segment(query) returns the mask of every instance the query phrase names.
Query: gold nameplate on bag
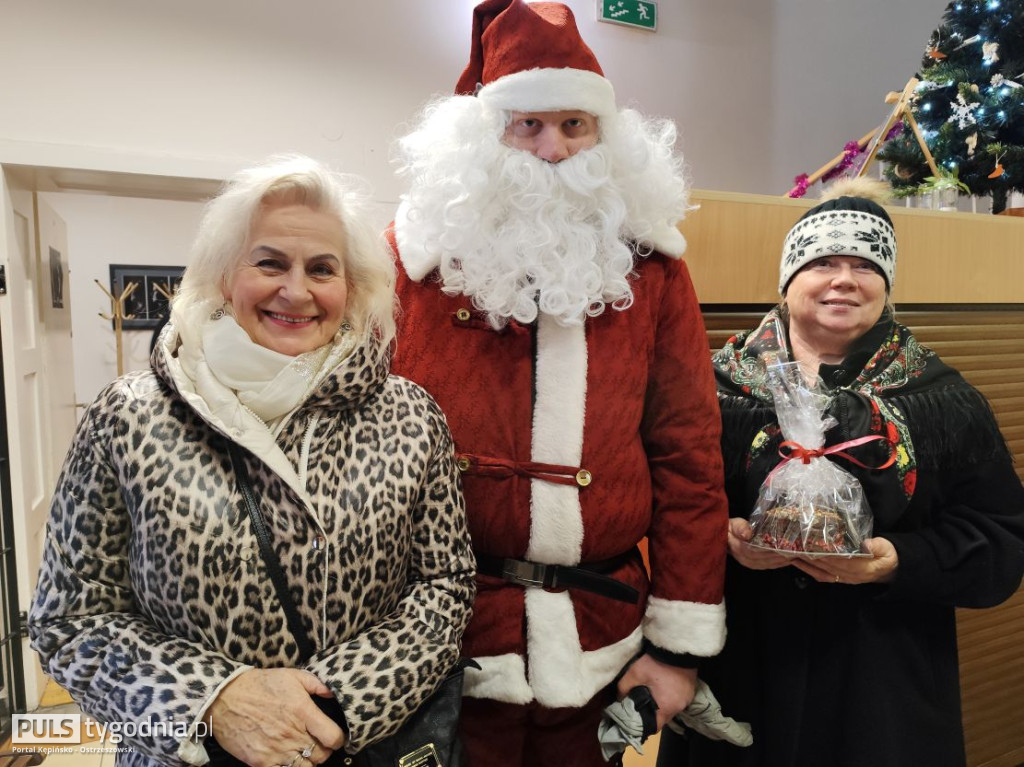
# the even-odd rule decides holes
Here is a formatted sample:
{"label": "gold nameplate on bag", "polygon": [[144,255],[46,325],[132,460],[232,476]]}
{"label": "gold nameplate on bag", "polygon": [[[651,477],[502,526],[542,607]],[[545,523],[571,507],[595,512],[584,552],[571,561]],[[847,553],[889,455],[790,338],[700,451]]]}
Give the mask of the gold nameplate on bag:
{"label": "gold nameplate on bag", "polygon": [[433,743],[429,743],[399,758],[398,763],[398,767],[443,767],[440,757]]}

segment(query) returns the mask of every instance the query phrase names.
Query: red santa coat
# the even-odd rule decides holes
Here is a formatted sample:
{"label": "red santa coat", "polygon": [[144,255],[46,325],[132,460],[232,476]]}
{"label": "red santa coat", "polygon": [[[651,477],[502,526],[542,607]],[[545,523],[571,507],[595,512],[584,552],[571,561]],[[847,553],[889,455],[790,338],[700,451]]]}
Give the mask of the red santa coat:
{"label": "red santa coat", "polygon": [[[565,328],[543,314],[531,327],[513,321],[496,332],[465,296],[443,295],[436,273],[437,259],[403,238],[402,223],[388,234],[399,258],[398,293],[401,309],[393,371],[422,385],[434,396],[447,416],[464,469],[462,479],[475,552],[565,566],[602,560],[628,551],[647,535],[652,578],[635,559],[608,575],[638,588],[642,598],[635,606],[587,592],[526,588],[480,574],[473,618],[464,638],[463,653],[481,663],[480,671],[467,670],[467,695],[523,704],[535,700],[548,707],[583,706],[638,652],[643,638],[671,652],[711,657],[721,649],[725,636],[723,595],[727,518],[720,447],[720,419],[705,328],[685,263],[657,252],[637,261],[633,304],[627,311],[608,310],[578,327]],[[518,466],[534,461],[583,469],[582,482],[566,485],[481,466],[481,457]]]}

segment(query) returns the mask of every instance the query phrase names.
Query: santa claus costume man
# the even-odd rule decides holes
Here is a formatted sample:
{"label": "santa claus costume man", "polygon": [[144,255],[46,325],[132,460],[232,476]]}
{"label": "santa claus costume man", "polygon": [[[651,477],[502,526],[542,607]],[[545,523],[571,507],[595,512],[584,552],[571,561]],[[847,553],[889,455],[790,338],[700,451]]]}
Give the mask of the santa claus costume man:
{"label": "santa claus costume man", "polygon": [[[571,10],[559,3],[488,0],[475,9],[471,58],[453,96],[429,105],[416,129],[400,141],[401,166],[412,182],[389,233],[399,261],[400,322],[394,371],[424,385],[445,411],[454,436],[479,568],[477,600],[462,651],[481,665],[468,671],[462,724],[469,765],[498,765],[603,765],[596,734],[603,707],[634,686],[647,685],[657,702],[660,727],[693,697],[699,659],[718,653],[724,641],[723,587],[727,518],[719,443],[720,423],[705,328],[682,256],[686,244],[675,226],[687,208],[687,190],[672,124],[617,107],[613,88],[578,32]],[[648,539],[650,578],[636,546]]]}

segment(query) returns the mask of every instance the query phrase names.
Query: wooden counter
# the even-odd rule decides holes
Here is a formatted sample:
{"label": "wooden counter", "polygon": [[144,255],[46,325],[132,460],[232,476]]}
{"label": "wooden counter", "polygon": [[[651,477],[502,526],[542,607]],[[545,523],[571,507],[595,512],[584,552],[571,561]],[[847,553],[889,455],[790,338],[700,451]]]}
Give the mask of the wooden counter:
{"label": "wooden counter", "polygon": [[[896,303],[931,304],[1024,303],[1024,218],[966,213],[951,213],[889,206],[887,210],[893,220],[898,242],[898,260],[893,299]],[[771,303],[778,301],[777,282],[783,241],[790,228],[805,211],[817,204],[818,200],[793,200],[783,197],[694,190],[690,202],[700,208],[690,211],[680,227],[689,244],[685,256],[701,302],[730,304]]]}

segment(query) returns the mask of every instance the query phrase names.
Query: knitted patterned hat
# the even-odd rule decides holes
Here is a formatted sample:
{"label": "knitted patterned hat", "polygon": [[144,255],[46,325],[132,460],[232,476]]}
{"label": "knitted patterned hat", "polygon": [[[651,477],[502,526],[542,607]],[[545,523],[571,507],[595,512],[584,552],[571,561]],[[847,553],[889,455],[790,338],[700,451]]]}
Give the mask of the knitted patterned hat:
{"label": "knitted patterned hat", "polygon": [[872,262],[880,268],[890,292],[894,283],[897,243],[891,218],[873,197],[884,198],[878,194],[879,183],[864,178],[837,184],[833,187],[833,193],[842,195],[823,202],[807,211],[792,228],[785,239],[780,267],[779,291],[783,295],[791,279],[806,264],[819,258],[830,256],[856,256]]}
{"label": "knitted patterned hat", "polygon": [[596,57],[580,36],[572,11],[562,3],[550,2],[527,3],[522,0],[486,0],[474,9],[470,60],[456,87],[456,94],[477,96],[498,110],[531,112],[570,110],[581,110],[600,117],[616,113],[614,89],[605,77]]}

